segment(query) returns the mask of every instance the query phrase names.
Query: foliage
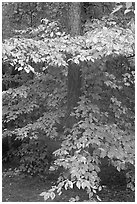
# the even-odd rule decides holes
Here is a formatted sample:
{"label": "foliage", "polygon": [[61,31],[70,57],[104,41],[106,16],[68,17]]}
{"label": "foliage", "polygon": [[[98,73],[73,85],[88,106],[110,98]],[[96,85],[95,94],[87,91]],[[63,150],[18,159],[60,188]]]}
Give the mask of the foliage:
{"label": "foliage", "polygon": [[[60,149],[53,153],[59,157],[54,163],[59,166],[63,166],[66,170],[64,174],[60,177],[58,181],[59,183],[57,187],[44,194],[45,199],[48,199],[49,197],[54,198],[54,193],[55,189],[59,195],[62,193],[62,189],[65,188],[65,189],[72,188],[76,185],[79,189],[81,188],[86,190],[89,196],[90,200],[95,192],[96,195],[97,190],[102,188],[99,185],[99,181],[98,174],[100,170],[99,166],[100,162],[100,158],[108,157],[112,163],[119,171],[127,168],[127,164],[135,165],[134,145],[134,133],[130,133],[119,129],[116,124],[105,125],[101,123],[103,115],[105,114],[101,113],[97,106],[92,103],[88,100],[86,98],[82,97],[78,107],[72,115],[75,115],[77,119],[79,118],[78,122],[74,125],[72,131],[71,129],[68,135],[68,132],[66,138],[63,142]],[[129,185],[133,185],[133,183]]]}
{"label": "foliage", "polygon": [[25,69],[27,72],[31,71],[35,72],[34,67],[29,63],[43,63],[44,65],[42,69],[44,70],[51,66],[57,66],[62,68],[62,72],[66,74],[66,67],[69,61],[73,61],[74,63],[78,64],[85,61],[94,61],[99,58],[100,59],[104,58],[111,54],[120,55],[118,54],[127,55],[132,55],[134,52],[134,33],[129,29],[124,29],[116,27],[112,28],[108,28],[102,26],[91,31],[84,34],[86,35],[73,38],[69,37],[71,36],[66,36],[58,38],[52,39],[45,38],[44,40],[23,39],[19,39],[13,38],[3,43],[3,61],[11,63],[17,66],[19,70]]}
{"label": "foliage", "polygon": [[[10,156],[17,155],[22,157],[21,161],[21,169],[24,171],[29,171],[33,174],[39,171],[44,171],[45,165],[48,169],[50,158],[46,163],[41,163],[42,158],[41,160],[38,155],[44,154],[43,151],[45,151],[45,158],[47,154],[51,155],[54,150],[55,150],[57,145],[57,141],[53,139],[52,145],[48,143],[50,142],[45,140],[47,137],[56,138],[58,134],[58,130],[60,122],[60,118],[64,116],[64,105],[66,102],[66,92],[65,88],[64,81],[60,81],[60,75],[57,76],[55,73],[50,73],[50,69],[46,76],[45,75],[26,82],[26,84],[14,89],[11,88],[6,91],[3,91],[3,137],[6,138],[7,136],[11,139],[14,134],[23,143],[19,150],[10,152]],[[39,153],[35,151],[36,143],[42,143],[40,142],[46,143],[48,147],[47,151],[38,144]],[[24,143],[24,138],[29,137],[32,141],[28,143]],[[58,111],[58,108],[62,109],[62,113]],[[35,160],[36,163],[32,165],[32,163]],[[54,84],[56,84],[56,89],[54,85]]]}
{"label": "foliage", "polygon": [[51,160],[50,156],[52,156],[47,154],[49,154],[47,150],[47,146],[43,140],[39,141],[34,139],[31,139],[29,142],[25,143],[23,143],[17,152],[16,155],[20,157],[21,158],[20,163],[20,170],[23,172],[27,173],[31,175],[39,175],[39,174],[44,176],[46,173],[50,165]]}
{"label": "foliage", "polygon": [[[24,70],[28,73],[33,73],[33,78],[15,89],[11,88],[3,92],[3,137],[9,136],[15,134],[19,139],[29,138],[30,142],[22,146],[20,153],[24,155],[22,159],[23,164],[22,167],[25,171],[33,173],[42,172],[49,165],[45,145],[37,153],[36,145],[47,137],[57,140],[61,140],[61,147],[54,152],[56,158],[54,165],[65,171],[60,175],[57,185],[48,191],[41,194],[46,201],[49,198],[54,199],[56,195],[55,192],[61,195],[63,187],[65,190],[76,187],[84,189],[87,193],[90,200],[101,189],[99,175],[101,158],[107,157],[114,166],[119,170],[127,170],[128,186],[134,189],[134,180],[133,171],[135,163],[134,146],[134,78],[135,74],[134,65],[134,53],[135,55],[134,40],[135,36],[134,31],[131,27],[123,28],[111,21],[101,20],[95,20],[91,27],[86,23],[83,36],[70,37],[61,31],[57,34],[59,30],[58,24],[45,20],[44,24],[30,31],[26,31],[25,36],[21,34],[19,38],[11,38],[3,42],[3,63],[8,63],[15,67],[17,71],[22,73]],[[67,77],[69,64],[70,62],[81,65],[82,79],[81,96],[77,106],[71,114],[71,118],[75,117],[76,121],[72,128],[68,129],[64,127],[67,101]],[[59,134],[58,125],[62,125],[63,135]],[[133,167],[129,172],[129,166]]]}
{"label": "foliage", "polygon": [[3,39],[9,38],[13,36],[18,36],[19,32],[24,29],[29,30],[38,27],[42,19],[48,18],[51,21],[55,20],[59,22],[66,31],[66,24],[67,2],[3,2],[2,6],[3,18],[2,17],[3,22],[2,24],[3,28],[2,32],[3,36]]}
{"label": "foliage", "polygon": [[135,17],[134,19],[135,13],[135,2],[117,2],[115,5],[115,6],[112,12],[111,13],[111,17],[116,21],[118,25],[125,28],[130,27],[130,29],[135,31]]}
{"label": "foliage", "polygon": [[121,3],[123,2],[120,2],[116,3],[115,7],[112,12],[112,14],[117,12],[121,9],[124,10],[124,14],[126,14],[130,12],[132,13],[133,12],[134,14],[135,8],[135,3],[133,2],[127,2]]}
{"label": "foliage", "polygon": [[16,30],[16,34],[18,34],[18,37],[32,38],[36,40],[38,39],[39,40],[44,40],[46,38],[51,38],[60,37],[64,35],[65,33],[66,32],[62,32],[62,28],[60,24],[57,22],[53,21],[49,21],[49,20],[45,18],[46,19],[41,19],[41,24],[36,28],[30,28],[23,30]]}

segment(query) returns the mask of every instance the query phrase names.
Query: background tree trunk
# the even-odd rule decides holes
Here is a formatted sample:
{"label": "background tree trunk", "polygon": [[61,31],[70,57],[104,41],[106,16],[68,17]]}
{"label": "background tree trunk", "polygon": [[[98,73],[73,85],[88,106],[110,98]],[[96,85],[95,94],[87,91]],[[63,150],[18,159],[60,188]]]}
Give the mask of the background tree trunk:
{"label": "background tree trunk", "polygon": [[70,4],[69,2],[68,20],[69,32],[71,36],[75,36],[80,35],[82,30],[81,29],[81,3],[79,2],[71,2]]}
{"label": "background tree trunk", "polygon": [[[79,99],[81,92],[81,76],[80,65],[78,65],[72,62],[69,63],[68,74],[68,88],[67,107],[66,126],[69,127],[73,127],[71,126],[75,123],[75,119],[74,117],[70,117],[70,114],[75,106],[77,106],[77,103]],[[81,3],[77,2],[71,2],[69,5],[68,18],[68,22],[70,34],[72,36],[76,36],[81,34]]]}

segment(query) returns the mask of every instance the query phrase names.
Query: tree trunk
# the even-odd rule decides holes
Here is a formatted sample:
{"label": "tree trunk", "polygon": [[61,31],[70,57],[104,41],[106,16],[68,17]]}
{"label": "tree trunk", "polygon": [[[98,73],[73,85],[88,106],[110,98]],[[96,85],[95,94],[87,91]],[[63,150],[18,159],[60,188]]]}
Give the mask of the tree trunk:
{"label": "tree trunk", "polygon": [[81,29],[81,3],[79,2],[72,2],[69,4],[68,19],[69,32],[71,36],[75,36],[80,35],[82,30]]}
{"label": "tree trunk", "polygon": [[[72,62],[69,63],[68,74],[68,88],[67,107],[67,113],[66,126],[68,127],[72,127],[75,122],[75,118],[74,117],[70,117],[70,113],[72,112],[74,107],[76,107],[81,93],[81,76],[80,65],[78,65]],[[75,2],[71,2],[69,5],[68,18],[68,22],[70,34],[73,37],[81,34],[81,3]]]}

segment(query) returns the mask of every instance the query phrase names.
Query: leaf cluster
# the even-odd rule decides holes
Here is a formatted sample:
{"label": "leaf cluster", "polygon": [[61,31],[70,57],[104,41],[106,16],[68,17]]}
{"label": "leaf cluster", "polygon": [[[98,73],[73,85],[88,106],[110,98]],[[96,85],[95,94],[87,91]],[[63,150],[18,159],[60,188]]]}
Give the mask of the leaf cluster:
{"label": "leaf cluster", "polygon": [[134,55],[134,33],[129,29],[124,29],[117,26],[112,28],[101,26],[103,27],[98,27],[91,31],[86,32],[84,36],[78,36],[73,38],[68,35],[62,36],[58,38],[58,37],[54,39],[44,38],[44,40],[39,40],[22,38],[16,39],[18,38],[13,38],[9,40],[5,40],[3,44],[3,60],[4,62],[8,61],[13,64],[17,66],[19,70],[25,69],[27,72],[31,71],[35,72],[35,68],[30,63],[43,63],[44,70],[50,66],[57,66],[64,70],[61,71],[65,73],[70,60],[71,61],[77,64],[81,63],[85,61],[93,61],[93,62],[97,59],[102,59],[110,55],[120,55],[118,54],[127,55]]}

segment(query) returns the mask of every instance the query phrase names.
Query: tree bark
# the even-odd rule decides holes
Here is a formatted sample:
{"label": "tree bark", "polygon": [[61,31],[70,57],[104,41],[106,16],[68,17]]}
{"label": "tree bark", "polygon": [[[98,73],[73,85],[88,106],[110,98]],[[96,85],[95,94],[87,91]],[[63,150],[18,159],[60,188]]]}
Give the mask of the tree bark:
{"label": "tree bark", "polygon": [[[78,65],[72,62],[69,63],[68,72],[68,87],[67,106],[67,111],[66,122],[66,126],[71,128],[75,122],[76,121],[75,118],[70,116],[70,114],[73,110],[73,108],[77,106],[77,103],[81,94],[81,76],[80,65]],[[68,19],[69,31],[71,36],[73,37],[81,34],[81,3],[77,2],[72,2],[69,4]]]}
{"label": "tree bark", "polygon": [[69,32],[71,36],[75,36],[80,35],[82,30],[81,29],[81,3],[79,2],[72,2],[69,4],[68,19]]}

